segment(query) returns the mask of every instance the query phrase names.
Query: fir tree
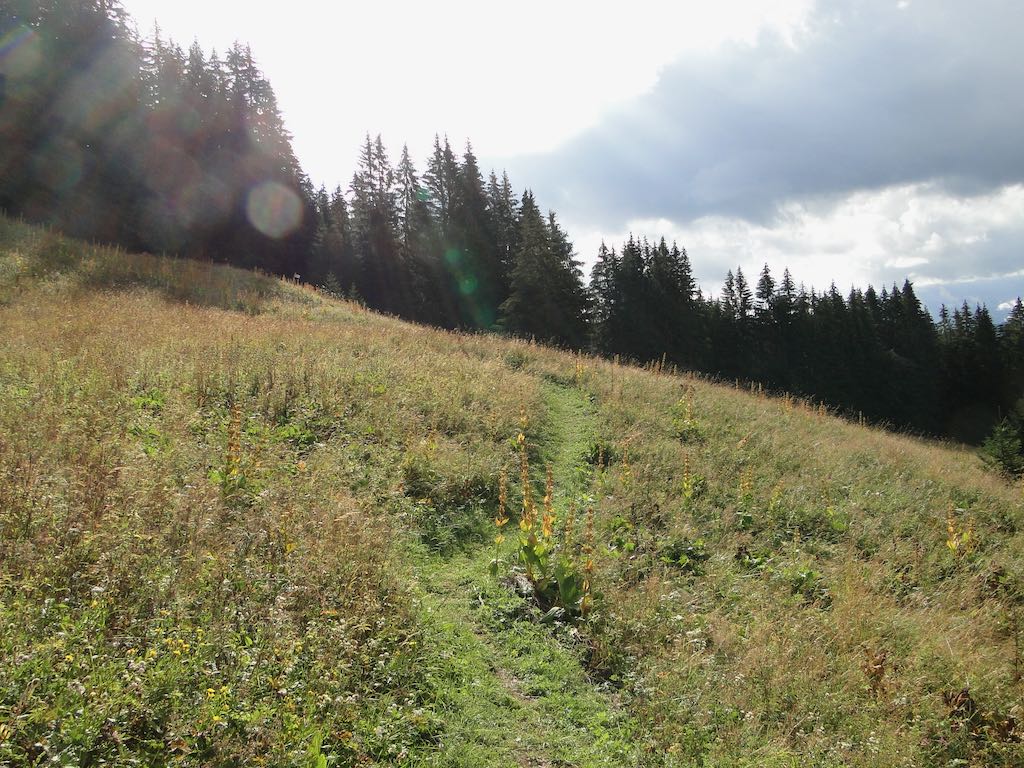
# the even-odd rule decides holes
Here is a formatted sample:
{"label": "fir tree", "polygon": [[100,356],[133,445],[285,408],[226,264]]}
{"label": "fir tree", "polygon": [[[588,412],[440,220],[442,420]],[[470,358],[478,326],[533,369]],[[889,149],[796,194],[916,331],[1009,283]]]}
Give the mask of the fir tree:
{"label": "fir tree", "polygon": [[773,305],[775,297],[775,282],[770,273],[769,266],[765,264],[760,274],[756,289],[755,295],[757,300],[756,311],[758,315],[762,320],[766,320],[772,313]]}
{"label": "fir tree", "polygon": [[742,320],[750,316],[753,308],[753,296],[741,268],[739,266],[736,271],[735,280],[736,305],[737,317]]}
{"label": "fir tree", "polygon": [[510,281],[511,285],[510,295],[501,308],[501,327],[517,335],[568,345],[582,343],[585,332],[582,320],[582,301],[583,291],[572,263],[571,246],[551,219],[547,224],[542,217],[531,192],[527,191],[522,198],[520,221],[520,243]]}

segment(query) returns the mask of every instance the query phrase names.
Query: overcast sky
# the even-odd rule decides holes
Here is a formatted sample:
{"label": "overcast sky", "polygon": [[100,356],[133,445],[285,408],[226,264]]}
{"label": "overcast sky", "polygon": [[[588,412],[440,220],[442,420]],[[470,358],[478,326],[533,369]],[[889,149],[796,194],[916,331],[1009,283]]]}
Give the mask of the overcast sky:
{"label": "overcast sky", "polygon": [[639,0],[607,10],[592,2],[384,2],[330,5],[304,0],[272,5],[237,2],[124,0],[145,35],[157,18],[165,33],[186,46],[193,39],[222,51],[237,39],[249,43],[277,93],[300,160],[315,183],[347,185],[362,135],[380,133],[395,157],[406,140],[421,169],[435,132],[448,135],[459,149],[469,136],[483,167],[506,167],[517,187],[532,186],[542,206],[555,208],[588,263],[602,239],[616,245],[629,233],[674,238],[687,247],[704,289],[717,291],[726,269],[740,265],[753,279],[766,261],[777,273],[788,264],[797,280],[821,288],[899,282],[909,276],[934,310],[940,302],[985,301],[994,311],[1024,292],[1024,17],[1018,0],[898,0],[681,3]]}

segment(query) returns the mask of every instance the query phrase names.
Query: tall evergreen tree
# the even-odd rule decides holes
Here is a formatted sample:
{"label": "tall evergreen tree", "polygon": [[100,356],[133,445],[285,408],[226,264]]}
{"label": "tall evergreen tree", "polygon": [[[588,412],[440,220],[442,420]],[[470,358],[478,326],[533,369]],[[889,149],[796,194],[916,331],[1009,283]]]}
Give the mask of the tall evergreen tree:
{"label": "tall evergreen tree", "polygon": [[776,285],[774,280],[771,275],[769,267],[766,263],[760,274],[756,288],[755,295],[757,300],[755,308],[758,317],[763,321],[767,321],[773,313],[773,306],[775,299],[775,291]]}
{"label": "tall evergreen tree", "polygon": [[738,266],[735,277],[736,305],[737,317],[742,320],[747,318],[752,314],[753,308],[753,297],[752,293],[741,268]]}
{"label": "tall evergreen tree", "polygon": [[356,283],[359,293],[371,306],[396,314],[405,314],[413,303],[409,276],[401,267],[398,238],[399,217],[398,194],[395,183],[395,175],[379,135],[374,140],[367,134],[359,160],[359,164],[351,185],[352,197],[352,224],[353,242],[359,258],[359,273]]}
{"label": "tall evergreen tree", "polygon": [[617,254],[602,241],[591,274],[590,285],[592,304],[592,332],[593,342],[598,350],[608,353],[614,352],[621,334],[621,326],[625,324],[626,319],[622,317],[622,306],[618,273],[619,261]]}
{"label": "tall evergreen tree", "polygon": [[458,286],[463,325],[480,328],[490,328],[496,323],[498,306],[505,299],[504,290],[507,281],[499,254],[495,229],[478,164],[471,147],[468,143],[461,164],[457,170],[456,181],[450,203],[450,223],[448,235],[449,254],[448,259]]}
{"label": "tall evergreen tree", "polygon": [[734,319],[738,317],[739,313],[739,303],[736,291],[736,284],[734,274],[730,268],[727,273],[724,283],[720,303],[727,316]]}
{"label": "tall evergreen tree", "polygon": [[542,217],[531,192],[527,191],[522,198],[520,221],[520,243],[510,281],[511,287],[510,295],[501,308],[501,326],[513,334],[566,345],[582,343],[584,334],[580,304],[572,296],[583,296],[582,285],[575,291],[569,286],[572,280],[579,280],[572,270],[571,246],[559,230],[554,230]]}
{"label": "tall evergreen tree", "polygon": [[439,235],[434,226],[428,203],[430,195],[418,177],[407,147],[403,146],[401,158],[397,169],[398,215],[400,226],[400,251],[403,268],[409,273],[413,304],[410,308],[410,316],[422,321],[452,327],[458,324],[458,311],[448,287],[447,275],[443,265]]}
{"label": "tall evergreen tree", "polygon": [[1000,402],[1005,411],[1024,393],[1024,305],[1018,296],[1004,323],[999,328],[1000,356],[1003,362],[1004,372]]}
{"label": "tall evergreen tree", "polygon": [[560,309],[560,326],[558,336],[560,344],[574,348],[583,348],[587,342],[590,305],[589,296],[583,284],[583,274],[580,261],[576,257],[575,249],[567,234],[557,221],[556,214],[551,210],[547,221],[552,263],[551,282],[551,290]]}
{"label": "tall evergreen tree", "polygon": [[514,257],[519,245],[519,205],[507,174],[503,172],[500,182],[493,170],[490,175],[487,189],[488,207],[491,214],[497,258],[501,265],[501,273],[503,280],[501,288],[502,295],[507,295],[509,288],[509,277],[514,264]]}
{"label": "tall evergreen tree", "polygon": [[439,137],[435,134],[433,152],[428,162],[424,180],[429,196],[428,204],[432,215],[440,231],[441,238],[446,241],[450,238],[451,211],[459,179],[458,166],[447,138],[442,145]]}

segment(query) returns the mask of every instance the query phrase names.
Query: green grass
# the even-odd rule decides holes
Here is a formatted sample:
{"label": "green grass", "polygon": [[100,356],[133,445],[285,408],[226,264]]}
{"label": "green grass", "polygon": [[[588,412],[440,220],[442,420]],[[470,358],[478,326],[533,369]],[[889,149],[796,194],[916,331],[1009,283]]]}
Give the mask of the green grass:
{"label": "green grass", "polygon": [[556,495],[563,504],[574,496],[578,496],[588,491],[593,471],[585,459],[597,439],[596,410],[588,394],[571,385],[548,381],[543,383],[545,429],[541,442],[541,463],[551,466],[556,482]]}
{"label": "green grass", "polygon": [[567,628],[557,636],[548,625],[539,624],[539,611],[495,581],[488,568],[488,554],[460,555],[444,560],[421,554],[413,577],[421,592],[422,619],[430,640],[442,649],[441,664],[430,672],[431,685],[439,692],[438,709],[447,726],[441,745],[423,756],[424,764],[458,766],[563,765],[586,766],[624,766],[641,764],[633,740],[634,726],[609,695],[589,679],[581,665],[581,651]]}
{"label": "green grass", "polygon": [[[434,643],[445,649],[444,665],[433,671],[432,685],[440,694],[440,707],[447,726],[441,745],[423,757],[426,764],[461,766],[626,766],[643,764],[636,734],[637,728],[607,688],[592,681],[584,671],[585,642],[572,627],[542,624],[540,610],[496,581],[489,568],[492,549],[476,545],[448,558],[428,551],[418,551],[411,579],[422,593],[423,622]],[[585,491],[586,465],[581,461],[592,433],[593,412],[580,392],[558,384],[544,383],[540,455],[549,465],[562,492],[559,507],[563,513],[570,492]],[[544,474],[535,467],[534,482],[542,487]],[[511,542],[503,548],[505,560],[511,557]]]}
{"label": "green grass", "polygon": [[[487,336],[461,336],[401,323],[264,276],[85,245],[0,218],[0,765],[545,766],[939,766],[1024,765],[1024,749],[1005,721],[1024,720],[1024,516],[1021,488],[987,472],[972,451],[855,426],[791,402]],[[596,606],[589,621],[549,621],[501,578],[514,570],[520,413],[526,413],[532,488],[539,502],[551,465],[556,517],[594,508]],[[513,478],[500,576],[489,574],[500,471]],[[946,703],[967,687],[978,712]]]}

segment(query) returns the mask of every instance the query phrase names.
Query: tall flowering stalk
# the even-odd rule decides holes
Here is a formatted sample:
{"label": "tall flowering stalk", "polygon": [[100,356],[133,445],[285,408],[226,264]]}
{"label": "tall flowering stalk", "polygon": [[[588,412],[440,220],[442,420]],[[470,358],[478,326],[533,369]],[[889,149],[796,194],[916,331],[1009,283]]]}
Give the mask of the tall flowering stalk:
{"label": "tall flowering stalk", "polygon": [[585,620],[593,608],[592,583],[594,564],[593,558],[594,548],[594,512],[591,506],[587,511],[584,541],[582,552],[584,560],[583,569],[583,594],[580,604],[580,613]]}
{"label": "tall flowering stalk", "polygon": [[502,469],[499,475],[499,483],[498,510],[494,521],[498,531],[494,538],[495,552],[494,557],[491,563],[491,572],[496,575],[500,564],[500,549],[501,545],[505,540],[503,530],[509,521],[507,513],[507,488],[508,480],[506,471]]}
{"label": "tall flowering stalk", "polygon": [[[593,567],[594,535],[593,510],[588,511],[585,543],[581,550],[586,563],[581,566],[574,540],[575,507],[571,502],[561,533],[557,529],[558,522],[554,505],[554,480],[552,467],[547,465],[544,494],[539,510],[534,500],[525,432],[527,419],[523,416],[521,430],[516,437],[519,461],[522,507],[519,523],[518,561],[525,567],[525,575],[531,584],[534,598],[550,615],[567,616],[574,619],[585,618],[594,605],[591,584]],[[508,521],[508,478],[503,470],[499,476],[499,502],[495,524],[498,530],[495,540],[495,556],[491,563],[492,573],[498,574],[500,546],[504,541],[503,529]],[[552,613],[557,607],[561,613]]]}
{"label": "tall flowering stalk", "polygon": [[554,525],[556,520],[553,505],[553,495],[554,489],[552,469],[548,464],[546,475],[545,495],[543,501],[544,513],[542,519],[542,535],[546,543],[549,543],[553,537],[554,531]]}
{"label": "tall flowering stalk", "polygon": [[210,477],[220,485],[221,491],[225,499],[234,499],[245,484],[245,480],[242,470],[242,413],[241,406],[236,402],[231,406],[229,420],[227,428],[227,444],[223,467],[211,471]]}
{"label": "tall flowering stalk", "polygon": [[520,454],[520,475],[522,495],[522,511],[520,520],[521,540],[520,552],[525,562],[527,578],[535,582],[535,566],[540,565],[537,557],[538,539],[536,532],[536,511],[532,495],[532,489],[529,476],[529,468],[526,445],[525,433],[520,432],[517,437]]}
{"label": "tall flowering stalk", "polygon": [[517,437],[520,455],[520,476],[522,496],[522,512],[520,520],[520,529],[525,533],[529,534],[532,530],[536,521],[536,513],[532,495],[532,490],[529,475],[529,468],[525,436],[521,431]]}
{"label": "tall flowering stalk", "polygon": [[567,560],[571,560],[573,556],[574,544],[573,535],[574,537],[575,517],[576,511],[575,502],[570,501],[563,529],[562,551]]}

